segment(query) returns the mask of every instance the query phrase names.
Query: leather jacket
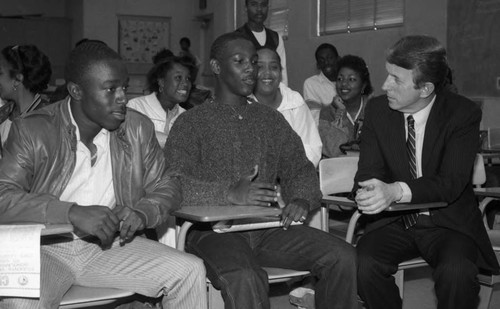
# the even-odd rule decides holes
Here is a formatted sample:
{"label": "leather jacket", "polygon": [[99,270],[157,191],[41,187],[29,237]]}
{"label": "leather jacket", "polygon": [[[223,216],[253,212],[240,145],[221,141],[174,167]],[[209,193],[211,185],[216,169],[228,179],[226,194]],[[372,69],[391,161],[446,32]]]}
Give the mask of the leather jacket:
{"label": "leather jacket", "polygon": [[[68,212],[73,203],[60,201],[59,197],[66,187],[75,167],[76,157],[76,129],[70,119],[68,98],[31,113],[22,119],[16,119],[13,123],[9,137],[4,150],[4,156],[0,163],[0,223],[27,222],[34,222],[46,224],[69,223]],[[167,219],[169,212],[180,207],[181,199],[181,189],[179,179],[165,168],[165,159],[156,139],[152,122],[145,116],[129,108],[125,120],[118,129],[110,132],[110,148],[112,165],[113,181],[117,205],[127,206],[144,214],[147,220],[145,224],[147,228],[155,227]]]}

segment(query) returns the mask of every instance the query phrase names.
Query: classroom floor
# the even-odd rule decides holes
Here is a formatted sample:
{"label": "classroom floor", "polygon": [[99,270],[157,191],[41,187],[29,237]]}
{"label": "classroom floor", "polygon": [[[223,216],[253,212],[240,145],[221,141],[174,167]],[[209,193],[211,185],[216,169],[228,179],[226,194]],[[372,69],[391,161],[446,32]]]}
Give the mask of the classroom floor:
{"label": "classroom floor", "polygon": [[[405,279],[403,309],[435,309],[437,306],[433,289],[433,283],[431,277],[431,270],[427,267],[421,267],[423,268],[410,269],[405,271]],[[288,288],[285,283],[280,285],[276,285],[271,288],[271,309],[296,309],[298,308],[289,303],[288,296]],[[498,289],[493,292],[492,300],[489,308],[500,308],[500,290]]]}

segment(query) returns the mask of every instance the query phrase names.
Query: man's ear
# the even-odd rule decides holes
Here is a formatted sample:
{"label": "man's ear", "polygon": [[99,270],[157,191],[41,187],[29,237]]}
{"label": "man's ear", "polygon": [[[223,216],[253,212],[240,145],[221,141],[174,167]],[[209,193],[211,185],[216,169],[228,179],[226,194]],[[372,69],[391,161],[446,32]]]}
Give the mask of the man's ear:
{"label": "man's ear", "polygon": [[217,75],[220,74],[220,66],[219,61],[215,59],[211,59],[210,62],[210,66],[213,73]]}
{"label": "man's ear", "polygon": [[81,100],[82,98],[82,91],[81,87],[77,84],[73,82],[68,82],[67,87],[67,89],[71,97],[76,100]]}
{"label": "man's ear", "polygon": [[422,98],[426,98],[428,97],[434,92],[435,88],[434,84],[430,82],[426,82],[422,88],[421,89],[420,97]]}

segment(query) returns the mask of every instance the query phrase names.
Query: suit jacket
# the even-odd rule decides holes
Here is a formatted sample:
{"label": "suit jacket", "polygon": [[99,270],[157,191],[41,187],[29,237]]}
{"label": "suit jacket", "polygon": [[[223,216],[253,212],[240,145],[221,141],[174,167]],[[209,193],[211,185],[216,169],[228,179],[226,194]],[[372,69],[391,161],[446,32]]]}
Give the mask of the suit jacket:
{"label": "suit jacket", "polygon": [[[430,211],[430,216],[435,225],[457,231],[471,237],[477,244],[481,254],[478,263],[480,267],[495,273],[499,273],[499,266],[483,224],[471,181],[474,161],[479,145],[479,126],[481,119],[481,110],[473,102],[462,96],[448,92],[438,93],[426,124],[422,154],[422,177],[414,180],[411,175],[406,150],[406,139],[404,114],[390,108],[386,96],[375,98],[366,106],[364,126],[361,134],[360,159],[357,173],[355,177],[355,183],[373,178],[389,183],[400,181],[407,183],[412,193],[411,203],[446,202],[449,206]],[[401,213],[382,212],[381,214],[372,217],[366,228],[367,233],[399,218]]]}

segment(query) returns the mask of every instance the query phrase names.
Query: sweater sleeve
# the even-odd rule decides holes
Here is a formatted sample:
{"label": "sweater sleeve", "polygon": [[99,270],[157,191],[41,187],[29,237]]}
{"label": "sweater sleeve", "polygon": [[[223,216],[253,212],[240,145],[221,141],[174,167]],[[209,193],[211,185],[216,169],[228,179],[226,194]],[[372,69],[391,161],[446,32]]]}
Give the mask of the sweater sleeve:
{"label": "sweater sleeve", "polygon": [[319,187],[319,180],[313,165],[306,155],[300,138],[286,122],[284,118],[280,119],[284,124],[277,123],[276,127],[281,129],[279,134],[281,143],[280,148],[280,156],[279,160],[278,173],[285,203],[288,203],[295,199],[303,199],[309,202],[310,211],[320,206],[321,194]]}

